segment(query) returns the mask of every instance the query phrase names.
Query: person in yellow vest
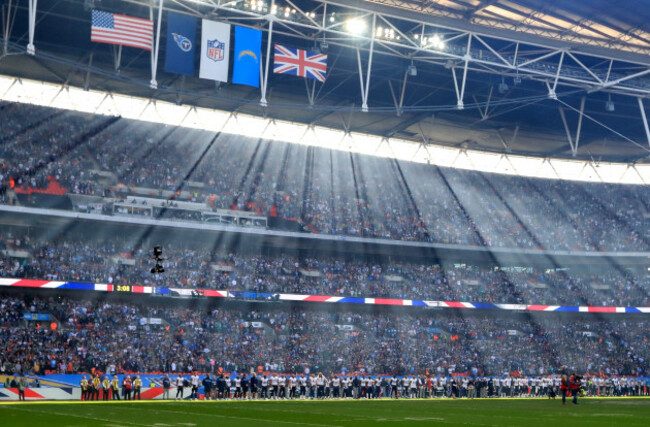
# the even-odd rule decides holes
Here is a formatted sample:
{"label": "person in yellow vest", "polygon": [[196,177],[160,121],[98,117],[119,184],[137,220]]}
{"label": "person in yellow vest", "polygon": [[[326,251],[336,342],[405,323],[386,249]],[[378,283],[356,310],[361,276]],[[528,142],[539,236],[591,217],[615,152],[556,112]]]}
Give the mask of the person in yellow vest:
{"label": "person in yellow vest", "polygon": [[105,402],[109,400],[109,391],[111,387],[110,382],[107,376],[105,376],[102,382],[102,398]]}
{"label": "person in yellow vest", "polygon": [[112,380],[111,382],[112,394],[112,399],[115,400],[120,400],[119,389],[119,381],[117,376],[115,375]]}
{"label": "person in yellow vest", "polygon": [[89,400],[99,400],[99,392],[101,381],[99,377],[96,373],[92,381],[92,398]]}
{"label": "person in yellow vest", "polygon": [[88,400],[88,381],[85,376],[83,376],[80,383],[81,389],[81,395],[80,400]]}
{"label": "person in yellow vest", "polygon": [[142,381],[138,375],[134,381],[134,390],[133,399],[135,400],[137,395],[137,400],[141,400],[141,393]]}

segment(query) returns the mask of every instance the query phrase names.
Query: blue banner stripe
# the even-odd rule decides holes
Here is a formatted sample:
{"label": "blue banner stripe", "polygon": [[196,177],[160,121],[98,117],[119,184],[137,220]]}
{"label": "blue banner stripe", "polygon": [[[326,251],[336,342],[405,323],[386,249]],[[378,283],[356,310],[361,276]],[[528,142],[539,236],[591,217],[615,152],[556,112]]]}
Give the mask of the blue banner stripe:
{"label": "blue banner stripe", "polygon": [[338,301],[340,303],[348,303],[365,304],[365,298],[351,297],[345,297]]}
{"label": "blue banner stripe", "polygon": [[67,289],[84,290],[95,290],[95,284],[89,283],[68,282],[63,286]]}
{"label": "blue banner stripe", "polygon": [[498,309],[499,307],[494,304],[490,303],[471,303],[475,308],[486,309]]}
{"label": "blue banner stripe", "polygon": [[577,306],[561,306],[554,310],[554,311],[573,312],[579,312],[579,307]]}

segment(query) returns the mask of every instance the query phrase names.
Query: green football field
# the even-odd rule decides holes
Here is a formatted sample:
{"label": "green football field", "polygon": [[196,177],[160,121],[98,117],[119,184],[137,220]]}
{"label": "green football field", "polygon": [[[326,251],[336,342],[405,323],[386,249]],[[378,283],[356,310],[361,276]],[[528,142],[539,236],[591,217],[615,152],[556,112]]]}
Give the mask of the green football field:
{"label": "green football field", "polygon": [[165,402],[155,401],[94,403],[90,402],[50,402],[0,403],[0,419],[4,426],[206,426],[376,426],[430,425],[435,424],[474,426],[579,426],[650,425],[650,399],[638,398],[592,398],[581,400],[578,406],[570,404],[563,406],[560,400],[532,399],[434,400],[317,401],[231,401]]}

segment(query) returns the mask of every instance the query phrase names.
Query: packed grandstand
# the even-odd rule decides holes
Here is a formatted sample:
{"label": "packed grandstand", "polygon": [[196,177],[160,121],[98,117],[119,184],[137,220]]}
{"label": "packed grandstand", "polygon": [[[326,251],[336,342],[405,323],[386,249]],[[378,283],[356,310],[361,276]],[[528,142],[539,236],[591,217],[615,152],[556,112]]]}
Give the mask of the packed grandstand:
{"label": "packed grandstand", "polygon": [[70,112],[25,104],[2,103],[3,124],[2,147],[2,202],[36,204],[37,196],[63,194],[98,196],[70,202],[59,201],[57,206],[102,212],[204,222],[219,210],[248,211],[264,217],[286,219],[275,226],[322,234],[498,247],[581,251],[645,251],[650,249],[648,187],[536,179],[444,168],[340,151],[116,118]]}
{"label": "packed grandstand", "polygon": [[[215,212],[252,212],[259,218],[281,217],[284,221],[246,226],[285,229],[294,222],[301,233],[338,235],[515,249],[634,252],[648,250],[647,210],[647,187],[597,184],[493,175],[314,148],[77,113],[14,103],[4,103],[2,200],[7,206],[44,207],[94,213],[107,217],[132,217],[200,223]],[[648,371],[647,323],[644,318],[610,319],[488,314],[353,309],[246,301],[251,307],[202,304],[193,307],[133,303],[68,295],[19,297],[9,292],[2,300],[2,339],[7,345],[2,364],[5,373],[25,374],[56,373],[235,373],[264,372],[295,374],[324,372],[329,375],[424,375],[447,379],[454,375],[499,378],[535,378],[575,371],[594,376],[646,376]],[[126,287],[137,284],[158,288],[206,289],[243,292],[247,295],[292,294],[557,306],[648,307],[649,276],[643,269],[610,264],[573,267],[514,266],[433,260],[396,254],[389,256],[311,251],[269,250],[250,244],[215,244],[213,239],[189,239],[174,237],[143,237],[142,233],[102,233],[101,219],[93,226],[54,233],[49,226],[6,226],[0,234],[0,276],[10,279],[103,283]],[[164,274],[150,274],[152,246],[162,242]],[[58,326],[54,329],[25,319],[25,313],[48,313]],[[142,319],[158,319],[152,325]]]}

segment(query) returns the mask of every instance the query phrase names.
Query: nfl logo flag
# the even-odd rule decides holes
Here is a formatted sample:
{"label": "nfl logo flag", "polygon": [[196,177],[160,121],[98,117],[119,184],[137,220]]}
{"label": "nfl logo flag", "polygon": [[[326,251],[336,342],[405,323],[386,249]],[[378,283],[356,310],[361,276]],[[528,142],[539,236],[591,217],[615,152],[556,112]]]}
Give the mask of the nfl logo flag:
{"label": "nfl logo flag", "polygon": [[230,24],[216,22],[204,19],[202,22],[202,39],[200,69],[199,78],[228,82],[229,57],[230,45]]}
{"label": "nfl logo flag", "polygon": [[91,41],[95,42],[129,46],[151,51],[153,46],[153,20],[134,18],[129,16],[110,13],[93,9],[92,13],[91,36]]}
{"label": "nfl logo flag", "polygon": [[325,83],[326,75],[326,71],[327,55],[294,48],[290,48],[276,44],[274,58],[274,73],[295,75],[300,77],[314,79]]}

